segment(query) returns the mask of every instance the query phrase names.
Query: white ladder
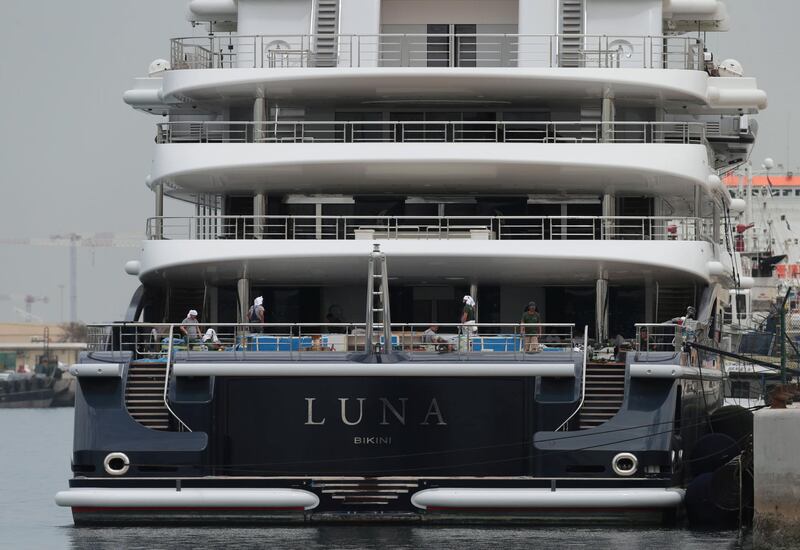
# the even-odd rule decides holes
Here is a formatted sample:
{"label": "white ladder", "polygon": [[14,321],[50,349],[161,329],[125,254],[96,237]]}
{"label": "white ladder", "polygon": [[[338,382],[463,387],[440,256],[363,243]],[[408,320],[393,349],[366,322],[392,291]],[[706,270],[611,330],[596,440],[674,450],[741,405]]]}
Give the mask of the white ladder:
{"label": "white ladder", "polygon": [[374,244],[374,248],[369,257],[367,288],[367,298],[365,348],[366,353],[373,353],[381,346],[380,341],[374,342],[374,329],[381,329],[383,340],[383,352],[392,350],[390,311],[388,284],[388,274],[385,254],[381,253],[379,244]]}

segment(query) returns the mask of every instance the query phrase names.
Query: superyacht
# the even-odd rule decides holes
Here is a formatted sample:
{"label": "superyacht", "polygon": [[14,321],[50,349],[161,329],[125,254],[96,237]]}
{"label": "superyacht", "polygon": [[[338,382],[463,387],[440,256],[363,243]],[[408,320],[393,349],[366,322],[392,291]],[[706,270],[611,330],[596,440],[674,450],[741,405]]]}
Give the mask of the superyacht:
{"label": "superyacht", "polygon": [[[748,289],[754,280],[741,272],[731,221],[746,202],[730,196],[720,176],[747,161],[756,133],[755,115],[766,106],[766,95],[736,61],[704,48],[705,33],[729,30],[724,2],[706,0],[191,0],[187,12],[193,35],[165,40],[165,54],[123,96],[127,105],[154,118],[154,159],[145,180],[155,199],[140,257],[124,266],[141,283],[120,323],[93,326],[90,348],[70,370],[77,379],[72,479],[55,501],[71,509],[76,524],[359,521],[536,521],[556,518],[641,520],[671,518],[682,512],[688,484],[710,470],[708,416],[722,406],[722,372],[717,357],[702,351],[717,346],[731,290]],[[194,216],[171,217],[167,210],[177,200],[195,205]],[[731,458],[723,444],[719,460]]]}

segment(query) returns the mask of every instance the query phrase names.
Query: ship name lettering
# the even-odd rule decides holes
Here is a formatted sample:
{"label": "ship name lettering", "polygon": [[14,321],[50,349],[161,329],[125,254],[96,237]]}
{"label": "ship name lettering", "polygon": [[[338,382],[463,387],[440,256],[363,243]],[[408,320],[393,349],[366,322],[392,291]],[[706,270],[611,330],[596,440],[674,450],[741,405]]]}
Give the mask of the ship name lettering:
{"label": "ship name lettering", "polygon": [[315,400],[315,398],[309,398],[305,398],[307,405],[307,419],[304,425],[324,425],[326,420],[324,417],[321,421],[314,421],[313,416],[313,403]]}
{"label": "ship name lettering", "polygon": [[387,410],[391,412],[400,422],[402,425],[406,425],[406,403],[409,398],[399,398],[401,409],[401,413],[395,408],[387,398],[381,397],[380,399],[382,406],[382,418],[381,425],[388,425],[387,416]]}
{"label": "ship name lettering", "polygon": [[427,414],[424,419],[419,425],[429,425],[428,419],[432,416],[434,416],[438,419],[436,425],[442,426],[447,425],[443,417],[436,398],[433,398],[428,408]]}
{"label": "ship name lettering", "polygon": [[355,426],[361,423],[363,416],[363,404],[366,398],[357,398],[359,410],[358,416],[358,420],[352,421],[348,420],[347,415],[347,403],[349,400],[349,398],[338,398],[340,402],[341,418],[342,422],[346,425],[351,426]]}
{"label": "ship name lettering", "polygon": [[[380,404],[380,420],[379,425],[386,426],[393,424],[406,425],[407,419],[407,406],[408,398],[404,397],[392,399],[381,397],[377,399]],[[342,424],[349,426],[358,426],[363,422],[365,405],[368,399],[364,397],[351,398],[347,397],[339,397],[339,415]],[[437,400],[434,396],[428,405],[426,412],[419,425],[424,426],[434,425],[446,427],[447,423]],[[317,398],[313,397],[305,397],[307,416],[304,424],[308,426],[321,426],[326,424],[327,417],[315,409]],[[358,443],[362,444],[372,444],[370,443]]]}
{"label": "ship name lettering", "polygon": [[393,442],[391,436],[355,436],[353,439],[353,444],[358,445],[389,445]]}

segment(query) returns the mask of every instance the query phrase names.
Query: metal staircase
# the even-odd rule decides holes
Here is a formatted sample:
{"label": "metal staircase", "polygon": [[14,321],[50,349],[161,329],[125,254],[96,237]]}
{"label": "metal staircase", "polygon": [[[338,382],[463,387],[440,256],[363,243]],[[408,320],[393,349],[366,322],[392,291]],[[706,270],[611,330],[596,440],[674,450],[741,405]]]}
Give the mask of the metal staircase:
{"label": "metal staircase", "polygon": [[337,63],[337,48],[336,37],[338,29],[339,0],[317,0],[315,18],[315,29],[316,39],[314,59],[314,67],[336,67]]}
{"label": "metal staircase", "polygon": [[170,415],[164,401],[164,386],[167,366],[166,362],[141,362],[133,361],[129,366],[125,390],[125,401],[127,409],[132,418],[145,427],[156,430],[168,430]]}
{"label": "metal staircase", "polygon": [[[390,310],[388,286],[388,275],[385,255],[380,250],[380,244],[374,244],[374,248],[369,258],[367,289],[367,298],[365,346],[365,351],[370,354],[382,347],[384,351],[391,351],[391,331]],[[382,341],[375,341],[375,329],[380,329],[382,334]]]}
{"label": "metal staircase", "polygon": [[586,363],[586,383],[584,401],[579,414],[579,425],[581,430],[596,427],[606,422],[618,412],[623,401],[625,386],[625,363]]}

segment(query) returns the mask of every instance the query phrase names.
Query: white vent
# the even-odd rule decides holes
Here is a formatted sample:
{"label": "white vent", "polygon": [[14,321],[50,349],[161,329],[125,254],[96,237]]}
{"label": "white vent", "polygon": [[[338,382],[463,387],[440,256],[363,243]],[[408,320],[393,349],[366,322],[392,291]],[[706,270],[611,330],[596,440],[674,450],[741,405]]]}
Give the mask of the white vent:
{"label": "white vent", "polygon": [[338,28],[339,0],[317,0],[316,7],[315,31],[316,39],[314,62],[314,66],[321,67],[336,67],[336,53],[337,47],[336,40],[336,36]]}
{"label": "white vent", "polygon": [[565,67],[576,67],[581,66],[581,52],[582,40],[580,35],[584,34],[584,22],[585,0],[560,0],[559,11],[559,33],[561,36],[559,43],[560,66]]}

